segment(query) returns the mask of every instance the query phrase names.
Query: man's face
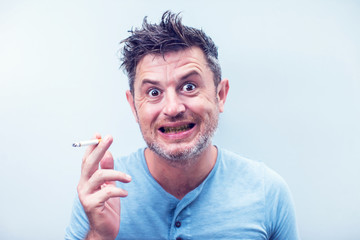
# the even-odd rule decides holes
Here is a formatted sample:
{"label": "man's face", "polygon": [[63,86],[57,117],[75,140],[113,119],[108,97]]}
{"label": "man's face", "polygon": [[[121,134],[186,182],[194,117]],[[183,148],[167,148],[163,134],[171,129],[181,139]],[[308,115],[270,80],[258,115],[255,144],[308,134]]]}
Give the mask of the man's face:
{"label": "man's face", "polygon": [[[143,137],[149,148],[160,156],[173,162],[184,163],[189,159],[199,155],[209,144],[217,126],[219,112],[223,111],[224,98],[214,86],[213,75],[207,64],[205,57],[201,49],[195,47],[176,52],[170,52],[164,55],[147,55],[137,64],[134,88],[134,97],[128,90],[127,97],[136,119],[139,124]],[[223,89],[226,84],[226,92],[227,94],[228,84],[227,80],[223,80],[218,86]]]}

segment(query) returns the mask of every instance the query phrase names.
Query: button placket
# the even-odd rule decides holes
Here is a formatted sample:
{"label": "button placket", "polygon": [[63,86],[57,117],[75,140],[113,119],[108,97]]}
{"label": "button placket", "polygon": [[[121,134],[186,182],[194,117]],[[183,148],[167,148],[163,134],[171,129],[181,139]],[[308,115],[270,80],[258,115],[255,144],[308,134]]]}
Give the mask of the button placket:
{"label": "button placket", "polygon": [[190,212],[189,206],[199,194],[199,190],[194,190],[194,191],[185,196],[178,204],[174,212],[172,223],[169,234],[171,240],[172,239],[176,239],[180,240],[186,238],[186,239],[191,238],[191,235],[189,225],[190,220],[191,216],[191,210]]}

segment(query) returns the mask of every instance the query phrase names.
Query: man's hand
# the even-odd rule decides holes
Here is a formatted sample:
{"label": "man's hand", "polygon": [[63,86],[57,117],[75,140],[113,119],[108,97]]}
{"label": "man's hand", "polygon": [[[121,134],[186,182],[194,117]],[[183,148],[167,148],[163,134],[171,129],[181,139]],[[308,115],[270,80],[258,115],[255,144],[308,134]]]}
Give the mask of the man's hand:
{"label": "man's hand", "polygon": [[[90,228],[87,239],[115,239],[118,233],[120,224],[120,197],[127,197],[127,191],[116,187],[116,181],[118,181],[126,183],[131,181],[131,177],[121,172],[114,170],[114,163],[112,155],[108,150],[113,140],[111,136],[107,136],[96,146],[89,146],[85,154],[82,162],[81,175],[77,189],[80,201],[89,220]],[[97,134],[94,136],[99,139],[101,135]],[[99,162],[101,167],[99,170]]]}

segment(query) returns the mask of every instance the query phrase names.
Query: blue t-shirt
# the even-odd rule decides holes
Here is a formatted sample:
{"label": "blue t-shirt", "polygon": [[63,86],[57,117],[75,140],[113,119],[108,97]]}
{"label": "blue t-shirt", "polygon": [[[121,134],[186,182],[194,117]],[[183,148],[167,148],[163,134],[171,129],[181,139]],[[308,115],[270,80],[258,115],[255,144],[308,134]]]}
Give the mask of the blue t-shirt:
{"label": "blue t-shirt", "polygon": [[[164,190],[149,172],[144,155],[144,149],[140,149],[136,152],[128,156],[115,161],[115,169],[127,173],[132,176],[132,182],[125,184],[118,182],[118,186],[128,190],[128,196],[121,199],[121,220],[119,233],[116,239],[231,239],[263,240],[267,239],[286,240],[295,240],[299,239],[291,195],[285,182],[278,174],[271,170],[262,163],[253,161],[239,156],[223,149],[218,148],[218,154],[216,164],[208,176],[198,187],[187,194],[183,199],[179,200]],[[76,197],[70,223],[66,231],[66,239],[84,239],[89,229],[87,218],[78,198]]]}

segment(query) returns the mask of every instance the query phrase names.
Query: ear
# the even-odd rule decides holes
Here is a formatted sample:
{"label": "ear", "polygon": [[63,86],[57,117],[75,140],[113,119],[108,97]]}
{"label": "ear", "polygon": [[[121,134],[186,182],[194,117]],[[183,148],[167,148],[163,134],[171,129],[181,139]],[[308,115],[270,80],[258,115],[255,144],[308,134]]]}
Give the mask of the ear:
{"label": "ear", "polygon": [[227,96],[229,89],[229,81],[228,79],[224,79],[218,84],[217,91],[217,96],[219,107],[219,111],[222,112],[224,111],[224,106]]}
{"label": "ear", "polygon": [[131,108],[133,114],[135,118],[136,122],[138,122],[138,119],[136,109],[134,103],[134,98],[129,89],[128,91],[127,89],[126,93],[126,97],[129,104]]}

